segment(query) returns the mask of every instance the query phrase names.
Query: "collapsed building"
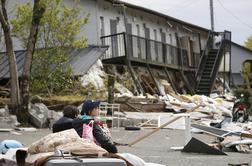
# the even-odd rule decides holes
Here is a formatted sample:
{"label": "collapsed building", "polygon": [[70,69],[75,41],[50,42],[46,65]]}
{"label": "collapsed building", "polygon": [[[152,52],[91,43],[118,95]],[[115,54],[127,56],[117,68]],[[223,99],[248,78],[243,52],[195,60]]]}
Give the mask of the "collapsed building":
{"label": "collapsed building", "polygon": [[[89,21],[82,30],[80,35],[87,37],[89,46],[85,51],[79,51],[78,56],[84,58],[70,62],[74,70],[74,75],[79,76],[85,74],[92,65],[100,58],[107,72],[111,74],[110,70],[112,65],[120,73],[128,73],[127,77],[133,82],[132,90],[137,94],[143,94],[147,93],[151,94],[164,95],[162,88],[160,88],[161,80],[166,80],[172,87],[174,91],[180,93],[209,95],[211,91],[215,88],[214,84],[218,72],[222,73],[223,81],[219,81],[218,84],[224,84],[228,83],[230,85],[243,82],[240,72],[242,66],[234,64],[242,64],[252,54],[236,43],[231,42],[231,32],[226,31],[220,32],[212,32],[208,29],[182,21],[164,14],[146,8],[121,1],[105,0],[88,0],[79,2],[84,12],[90,14]],[[0,56],[0,83],[6,83],[9,77],[7,59],[2,53]],[[22,67],[24,54],[17,50],[17,59],[19,73],[22,73]],[[71,5],[75,2],[74,1],[69,0],[62,2]],[[237,59],[240,55],[246,53],[244,57]],[[77,54],[74,50],[73,57]],[[111,75],[115,75],[114,70]],[[222,91],[226,90],[223,87]]]}
{"label": "collapsed building", "polygon": [[[147,93],[151,94],[164,95],[159,86],[159,79],[167,80],[175,91],[180,93],[201,94],[209,95],[213,87],[222,60],[224,60],[223,66],[230,65],[224,55],[230,56],[231,46],[231,32],[226,31],[222,32],[212,32],[208,29],[179,20],[155,11],[121,1],[100,0],[98,1],[88,1],[82,2],[85,10],[91,14],[90,23],[86,26],[84,34],[88,37],[90,43],[105,45],[110,46],[102,58],[103,65],[109,65],[124,66],[125,70],[130,73],[130,76],[134,83],[135,90],[137,94],[143,94]],[[225,75],[229,76],[229,72],[224,70]]]}

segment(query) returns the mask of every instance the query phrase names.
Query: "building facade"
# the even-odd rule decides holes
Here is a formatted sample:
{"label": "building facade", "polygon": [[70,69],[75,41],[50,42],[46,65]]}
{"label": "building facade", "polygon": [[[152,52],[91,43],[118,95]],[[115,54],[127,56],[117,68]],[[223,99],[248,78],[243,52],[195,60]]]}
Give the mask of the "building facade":
{"label": "building facade", "polygon": [[[83,13],[89,13],[88,23],[83,28],[80,35],[87,37],[89,45],[104,45],[109,46],[102,58],[104,64],[123,65],[127,67],[137,88],[141,94],[144,90],[144,84],[141,76],[137,74],[134,67],[141,67],[146,69],[152,78],[153,84],[157,85],[155,78],[158,75],[165,75],[175,91],[183,85],[187,92],[209,94],[217,74],[226,46],[225,40],[231,40],[231,34],[212,32],[208,29],[182,21],[158,12],[139,6],[116,0],[87,0],[79,2]],[[220,48],[213,47],[215,35],[221,35]],[[75,2],[72,0],[64,0],[63,3],[71,6]],[[20,1],[15,3],[25,3]],[[158,72],[153,73],[154,69]],[[18,46],[20,44],[14,43]]]}

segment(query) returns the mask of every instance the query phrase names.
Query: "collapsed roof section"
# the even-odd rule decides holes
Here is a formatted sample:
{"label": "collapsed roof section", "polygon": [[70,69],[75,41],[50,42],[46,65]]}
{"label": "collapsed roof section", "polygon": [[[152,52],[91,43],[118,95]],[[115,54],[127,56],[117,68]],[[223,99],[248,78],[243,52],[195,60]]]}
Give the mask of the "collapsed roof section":
{"label": "collapsed roof section", "polygon": [[[75,77],[76,76],[84,75],[89,69],[103,54],[106,50],[107,50],[108,46],[103,46],[91,45],[86,48],[76,49],[72,50],[70,59],[69,64],[72,66]],[[2,52],[1,54],[0,52],[0,80],[3,79],[8,79],[10,78],[9,65],[8,56],[7,58],[6,52]],[[26,51],[24,50],[18,50],[20,51],[15,51],[17,68],[18,72],[18,75],[21,76],[23,70],[25,59]]]}

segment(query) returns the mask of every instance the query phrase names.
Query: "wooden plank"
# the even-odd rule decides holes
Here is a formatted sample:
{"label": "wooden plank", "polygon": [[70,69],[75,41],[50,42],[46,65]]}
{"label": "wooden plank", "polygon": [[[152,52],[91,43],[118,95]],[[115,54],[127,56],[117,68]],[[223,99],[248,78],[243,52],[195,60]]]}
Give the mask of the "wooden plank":
{"label": "wooden plank", "polygon": [[139,138],[138,138],[127,145],[130,146],[131,146],[137,143],[151,135],[158,131],[164,127],[172,123],[182,117],[180,116],[176,117],[175,117],[169,121],[159,127],[148,133],[147,133]]}

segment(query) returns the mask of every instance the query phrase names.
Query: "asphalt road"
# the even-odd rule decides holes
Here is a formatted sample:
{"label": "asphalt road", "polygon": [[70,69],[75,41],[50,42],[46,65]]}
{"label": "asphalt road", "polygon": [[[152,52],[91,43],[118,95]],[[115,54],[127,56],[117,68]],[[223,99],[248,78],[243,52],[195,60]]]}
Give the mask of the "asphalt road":
{"label": "asphalt road", "polygon": [[[175,166],[220,166],[227,165],[230,163],[234,164],[243,163],[250,163],[252,155],[251,154],[247,154],[232,152],[227,152],[228,156],[209,155],[201,154],[183,153],[179,151],[175,151],[170,149],[170,147],[177,146],[183,146],[184,142],[184,132],[180,130],[174,130],[162,129],[149,137],[139,142],[131,147],[125,146],[118,146],[119,152],[126,152],[131,153],[140,157],[148,162],[152,162],[166,165]],[[21,132],[20,131],[21,135],[12,134],[8,132],[0,132],[0,141],[7,139],[13,139],[17,140],[21,142],[26,146],[37,140],[52,131],[47,129],[43,129],[36,132]],[[113,129],[112,133],[114,141],[121,143],[129,143],[133,141],[141,136],[145,133],[149,132],[153,129],[143,129],[139,131],[127,131],[121,128],[122,129]],[[204,142],[209,143],[214,140],[214,138],[203,134],[192,135]]]}

